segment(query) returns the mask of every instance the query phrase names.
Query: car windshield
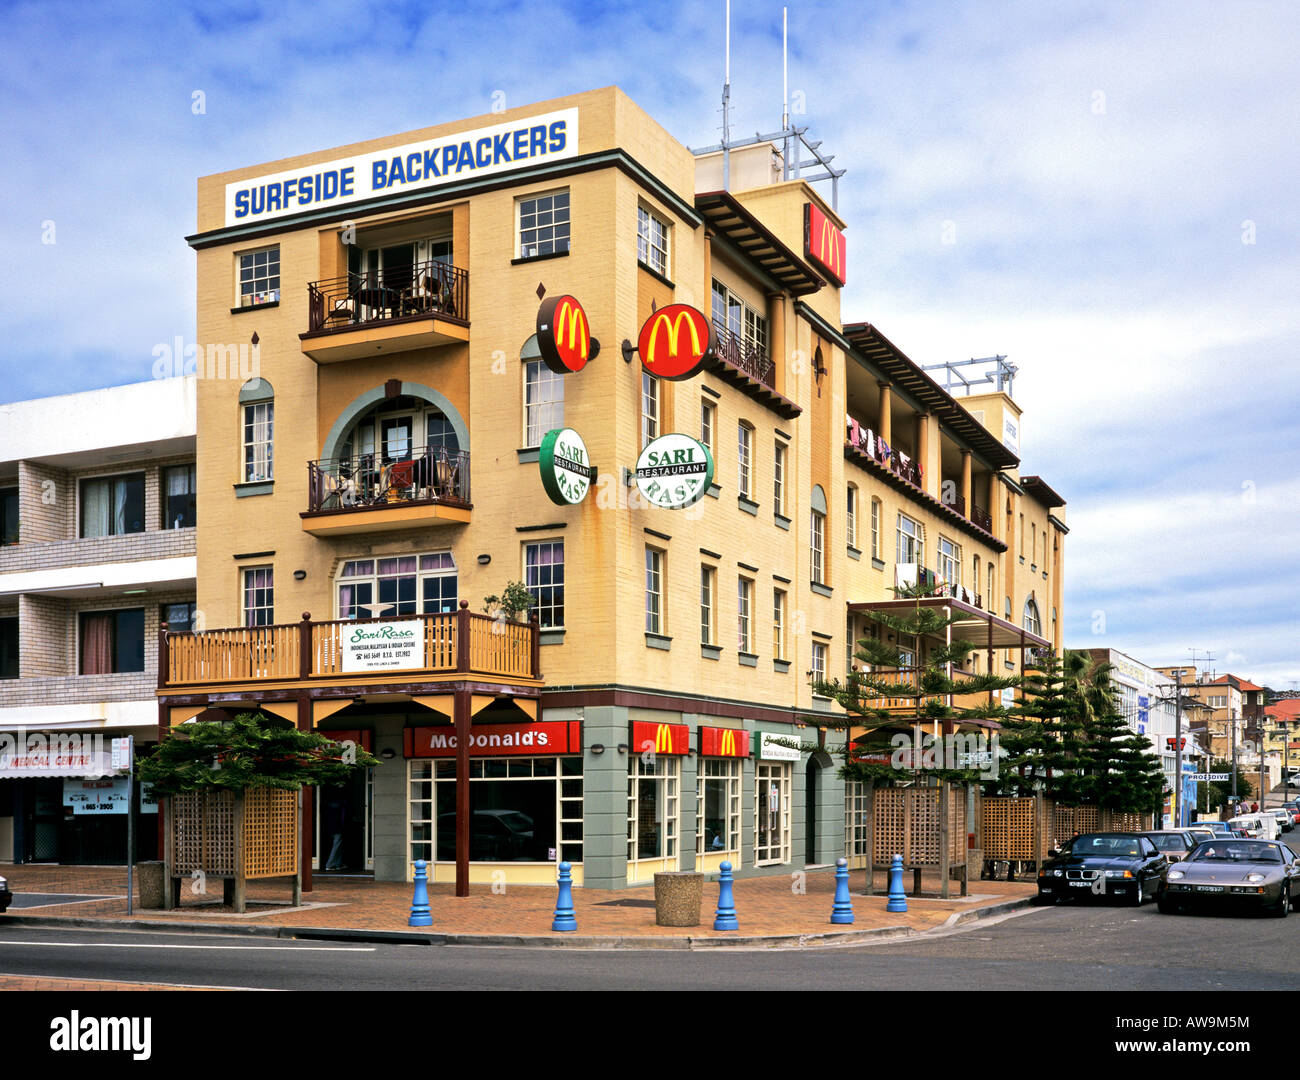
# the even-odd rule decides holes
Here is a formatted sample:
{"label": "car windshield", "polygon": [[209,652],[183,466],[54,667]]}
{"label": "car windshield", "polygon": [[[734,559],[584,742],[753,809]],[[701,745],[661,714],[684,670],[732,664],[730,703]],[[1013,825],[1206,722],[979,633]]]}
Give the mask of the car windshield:
{"label": "car windshield", "polygon": [[1280,850],[1274,845],[1258,843],[1214,841],[1198,846],[1187,861],[1206,862],[1239,862],[1279,863],[1283,861]]}
{"label": "car windshield", "polygon": [[1160,851],[1183,850],[1187,847],[1187,842],[1180,834],[1148,834],[1148,837]]}
{"label": "car windshield", "polygon": [[1135,857],[1140,854],[1140,847],[1135,838],[1126,836],[1101,836],[1085,835],[1074,838],[1063,851],[1068,854],[1076,855],[1105,855],[1115,857],[1124,856]]}

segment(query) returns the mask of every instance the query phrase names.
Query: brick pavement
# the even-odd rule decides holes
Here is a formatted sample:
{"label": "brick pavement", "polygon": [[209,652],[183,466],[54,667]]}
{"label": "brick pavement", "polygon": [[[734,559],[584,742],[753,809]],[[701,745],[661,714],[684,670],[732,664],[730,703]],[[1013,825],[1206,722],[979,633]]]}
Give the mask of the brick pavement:
{"label": "brick pavement", "polygon": [[[899,926],[919,932],[939,927],[953,914],[1035,895],[1034,882],[973,881],[971,899],[959,899],[955,881],[951,901],[909,896],[907,913],[886,912],[886,873],[875,873],[876,896],[863,897],[864,871],[849,875],[856,921],[852,926],[832,926],[829,920],[834,890],[833,870],[736,880],[734,891],[741,936],[808,935]],[[136,909],[134,920],[253,924],[336,929],[407,931],[412,885],[316,875],[314,891],[304,894],[304,903],[322,906],[297,909],[251,903],[244,917],[183,887],[182,907],[174,912]],[[556,895],[555,887],[473,885],[468,898],[456,898],[450,884],[429,886],[433,925],[418,932],[472,935],[536,935],[558,938],[550,929]],[[731,938],[737,934],[711,930],[718,889],[715,881],[706,879],[700,926],[691,928],[656,927],[652,886],[615,890],[574,888],[574,906],[580,936]],[[33,908],[10,908],[10,914],[125,920],[125,869],[27,866],[3,868],[14,892],[53,892],[114,895],[110,900]],[[288,901],[289,886],[279,882],[250,882],[249,900]],[[937,873],[923,878],[923,892],[937,892]],[[215,882],[215,899],[220,899],[220,882]]]}

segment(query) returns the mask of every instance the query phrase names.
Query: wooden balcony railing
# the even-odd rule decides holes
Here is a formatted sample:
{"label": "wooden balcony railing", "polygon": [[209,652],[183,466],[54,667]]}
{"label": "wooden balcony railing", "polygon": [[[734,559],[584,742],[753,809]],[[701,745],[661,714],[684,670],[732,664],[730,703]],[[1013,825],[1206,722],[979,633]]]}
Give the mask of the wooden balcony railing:
{"label": "wooden balcony railing", "polygon": [[[465,601],[457,612],[403,616],[385,619],[312,621],[308,612],[299,623],[182,633],[159,632],[159,690],[198,685],[334,679],[351,675],[388,675],[395,681],[417,681],[421,675],[465,674],[503,678],[540,678],[539,635],[536,620],[524,625],[469,611]],[[343,671],[343,637],[359,625],[374,625],[419,619],[423,625],[422,664],[414,667],[358,672]]]}
{"label": "wooden balcony railing", "polygon": [[309,283],[309,331],[340,330],[411,317],[436,316],[462,323],[468,323],[468,271],[434,259]]}

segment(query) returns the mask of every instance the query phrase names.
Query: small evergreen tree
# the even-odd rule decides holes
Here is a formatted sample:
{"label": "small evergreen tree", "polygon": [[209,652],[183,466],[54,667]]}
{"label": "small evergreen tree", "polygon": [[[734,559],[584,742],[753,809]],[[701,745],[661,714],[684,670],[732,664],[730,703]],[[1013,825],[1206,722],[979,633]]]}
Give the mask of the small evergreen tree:
{"label": "small evergreen tree", "polygon": [[1154,812],[1160,809],[1165,790],[1165,777],[1158,758],[1151,753],[1152,743],[1129,727],[1119,709],[1110,674],[1114,667],[1107,663],[1097,663],[1091,667],[1082,686],[1082,712],[1087,718],[1084,723],[1084,745],[1080,759],[1079,796],[1082,802],[1118,812]]}
{"label": "small evergreen tree", "polygon": [[1039,659],[1023,678],[1021,699],[1002,722],[1000,745],[1005,754],[998,778],[990,789],[997,794],[1029,795],[1041,787],[1049,798],[1068,804],[1076,802],[1079,796],[1077,767],[1083,746],[1082,730],[1077,703],[1069,692],[1071,676],[1081,654],[1070,653],[1065,663],[1054,655]]}

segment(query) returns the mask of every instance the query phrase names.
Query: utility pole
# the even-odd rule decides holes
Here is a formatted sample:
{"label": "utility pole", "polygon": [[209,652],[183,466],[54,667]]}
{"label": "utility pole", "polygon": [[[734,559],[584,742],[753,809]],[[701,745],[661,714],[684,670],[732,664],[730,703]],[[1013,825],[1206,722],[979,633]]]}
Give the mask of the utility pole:
{"label": "utility pole", "polygon": [[1173,808],[1174,828],[1184,828],[1182,801],[1183,771],[1182,715],[1181,708],[1181,667],[1175,671],[1175,734],[1176,764],[1174,788]]}

